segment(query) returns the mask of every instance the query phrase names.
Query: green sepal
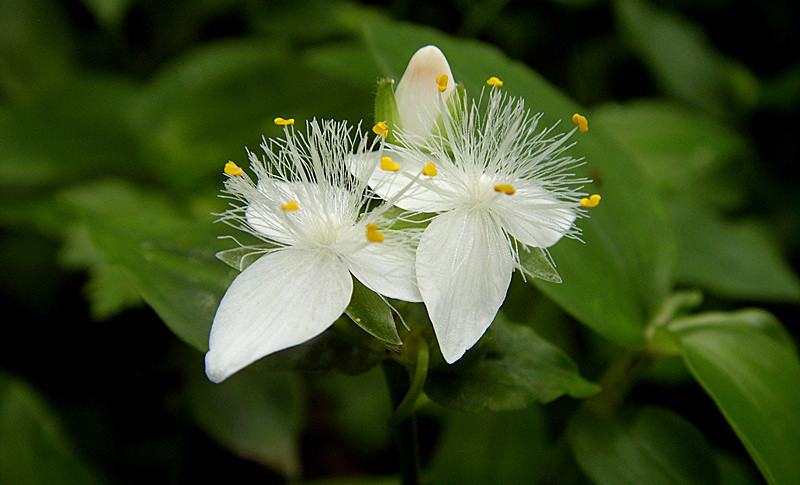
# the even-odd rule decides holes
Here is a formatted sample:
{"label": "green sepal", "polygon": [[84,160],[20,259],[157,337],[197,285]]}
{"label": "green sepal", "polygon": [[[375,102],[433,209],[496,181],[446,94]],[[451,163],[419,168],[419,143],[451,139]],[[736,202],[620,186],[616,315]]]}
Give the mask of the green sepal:
{"label": "green sepal", "polygon": [[388,128],[388,132],[386,136],[386,141],[391,142],[395,141],[393,134],[395,127],[398,127],[399,121],[399,114],[394,93],[394,80],[389,78],[385,78],[378,81],[376,92],[374,110],[375,123],[382,122],[386,122]]}
{"label": "green sepal", "polygon": [[562,283],[562,279],[556,270],[552,260],[546,249],[534,247],[530,247],[527,251],[520,251],[519,256],[520,265],[525,274],[532,277],[542,279],[554,283]]}
{"label": "green sepal", "polygon": [[380,296],[365,286],[357,279],[353,277],[353,292],[351,300],[345,312],[350,319],[365,331],[387,345],[395,347],[403,344],[397,331],[391,309],[386,301]]}

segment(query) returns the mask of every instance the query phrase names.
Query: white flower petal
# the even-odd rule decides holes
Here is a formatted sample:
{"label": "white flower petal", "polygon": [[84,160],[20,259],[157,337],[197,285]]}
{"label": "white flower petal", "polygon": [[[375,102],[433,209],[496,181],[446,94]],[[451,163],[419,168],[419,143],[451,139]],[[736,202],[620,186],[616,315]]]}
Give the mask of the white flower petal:
{"label": "white flower petal", "polygon": [[213,322],[206,359],[206,373],[212,382],[220,382],[244,367],[266,355],[304,342],[322,333],[341,315],[348,304],[352,293],[352,279],[346,267],[337,259],[323,253],[293,249],[286,249],[263,256],[244,270],[232,283],[221,302]]}
{"label": "white flower petal", "polygon": [[[395,97],[400,118],[400,125],[404,131],[427,138],[433,124],[440,117],[440,102],[446,102],[454,92],[455,84],[449,64],[443,53],[437,47],[430,45],[418,50],[412,57],[395,91]],[[437,77],[443,74],[447,75],[448,79],[445,91],[440,92]]]}
{"label": "white flower petal", "polygon": [[263,236],[277,242],[288,244],[294,243],[293,231],[291,231],[287,217],[293,217],[290,213],[281,210],[280,206],[291,201],[297,202],[304,192],[301,183],[295,182],[288,182],[270,179],[261,179],[258,185],[258,190],[266,197],[251,201],[245,212],[248,225]]}
{"label": "white flower petal", "polygon": [[406,248],[393,246],[385,242],[374,242],[367,245],[346,258],[346,263],[353,275],[369,288],[378,293],[391,298],[414,302],[423,301],[417,286],[415,271],[415,253]]}
{"label": "white flower petal", "polygon": [[505,297],[514,267],[514,260],[506,237],[496,222],[485,212],[457,209],[436,217],[426,229],[418,246],[416,267],[419,286],[435,331],[443,356],[448,363],[455,362],[480,339],[493,320]]}
{"label": "white flower petal", "polygon": [[[454,206],[452,194],[454,189],[446,179],[421,175],[424,164],[414,159],[407,159],[392,151],[386,150],[383,154],[373,153],[352,156],[348,160],[348,166],[353,174],[358,177],[368,177],[367,183],[377,195],[404,210],[422,212],[437,212],[449,210]],[[379,161],[382,156],[388,156],[399,165],[399,169],[395,171],[388,171],[381,169]]]}
{"label": "white flower petal", "polygon": [[523,244],[534,247],[546,248],[555,244],[571,229],[576,218],[576,212],[572,204],[558,200],[553,194],[542,188],[536,187],[531,184],[515,183],[516,192],[510,196],[501,196],[493,210],[500,220],[503,228],[516,239]]}

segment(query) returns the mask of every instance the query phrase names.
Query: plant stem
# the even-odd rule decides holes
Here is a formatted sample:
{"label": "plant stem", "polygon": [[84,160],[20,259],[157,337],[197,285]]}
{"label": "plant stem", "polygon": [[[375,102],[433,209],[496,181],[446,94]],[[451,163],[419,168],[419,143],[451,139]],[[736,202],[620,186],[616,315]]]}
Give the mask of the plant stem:
{"label": "plant stem", "polygon": [[[400,462],[402,485],[419,485],[419,471],[420,467],[417,422],[416,415],[411,412],[406,415],[406,419],[398,420],[392,423],[393,432],[398,451]],[[412,385],[409,378],[409,374],[403,366],[397,362],[389,360],[384,360],[382,366],[389,392],[392,405],[395,410],[399,409]]]}
{"label": "plant stem", "polygon": [[647,371],[655,360],[655,356],[645,350],[628,352],[607,369],[599,381],[602,391],[598,394],[586,400],[580,412],[588,411],[600,415],[606,415],[613,414],[621,405],[632,389],[635,384]]}
{"label": "plant stem", "polygon": [[[625,353],[620,359],[612,363],[600,378],[601,392],[585,401],[575,415],[588,413],[600,416],[609,416],[618,410],[638,380],[646,373],[657,357],[645,349]],[[543,484],[570,483],[577,482],[578,479],[570,445],[567,426],[551,449],[550,458],[540,481]]]}

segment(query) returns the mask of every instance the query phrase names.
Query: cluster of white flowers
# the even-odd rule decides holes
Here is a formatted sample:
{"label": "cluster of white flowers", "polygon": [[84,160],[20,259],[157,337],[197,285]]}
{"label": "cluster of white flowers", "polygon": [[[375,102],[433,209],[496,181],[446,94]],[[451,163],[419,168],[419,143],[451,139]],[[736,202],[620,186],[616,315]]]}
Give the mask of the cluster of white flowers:
{"label": "cluster of white flowers", "polygon": [[[225,193],[235,201],[221,219],[266,241],[262,256],[236,277],[221,302],[213,323],[206,361],[206,374],[217,383],[262,357],[306,341],[325,331],[343,313],[351,298],[354,277],[380,296],[414,302],[425,302],[444,360],[454,363],[483,336],[504,300],[514,268],[521,269],[519,250],[550,247],[564,236],[578,237],[575,219],[600,200],[579,192],[586,180],[575,177],[571,170],[581,162],[563,154],[574,130],[586,131],[586,119],[579,115],[572,117],[577,126],[567,134],[553,135],[553,128],[538,129],[539,116],[530,115],[523,101],[503,94],[499,78],[489,78],[487,91],[477,100],[469,100],[456,86],[448,62],[438,48],[428,45],[415,53],[395,92],[397,119],[374,125],[375,139],[342,122],[311,120],[303,133],[294,129],[294,120],[275,119],[276,124],[284,126],[285,139],[263,141],[264,158],[248,153],[256,182],[231,161],[225,166]],[[395,228],[387,210],[394,207],[404,210],[404,220],[421,213],[429,215],[416,227]],[[394,142],[383,140],[391,126]]]}

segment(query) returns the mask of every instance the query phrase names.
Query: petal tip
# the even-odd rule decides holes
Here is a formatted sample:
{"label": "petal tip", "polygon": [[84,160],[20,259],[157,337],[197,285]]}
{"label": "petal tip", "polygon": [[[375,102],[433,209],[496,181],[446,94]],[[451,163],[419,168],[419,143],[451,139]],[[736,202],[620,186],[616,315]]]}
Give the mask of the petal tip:
{"label": "petal tip", "polygon": [[211,382],[218,384],[222,382],[236,371],[231,371],[220,364],[215,354],[208,352],[205,357],[205,371],[206,375]]}

